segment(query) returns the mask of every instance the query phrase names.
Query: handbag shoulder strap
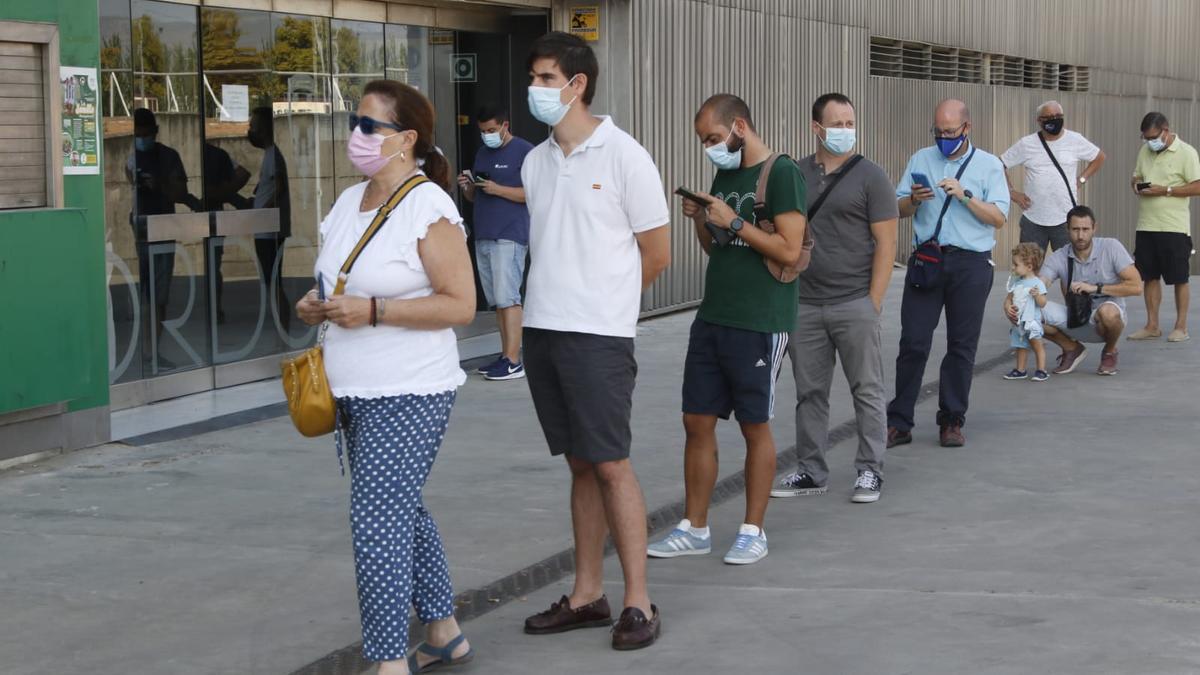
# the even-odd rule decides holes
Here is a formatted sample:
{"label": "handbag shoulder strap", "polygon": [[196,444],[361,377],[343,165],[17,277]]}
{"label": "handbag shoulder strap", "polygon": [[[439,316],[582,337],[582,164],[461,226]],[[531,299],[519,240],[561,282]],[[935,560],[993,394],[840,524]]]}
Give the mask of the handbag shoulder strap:
{"label": "handbag shoulder strap", "polygon": [[841,180],[852,171],[859,161],[863,159],[862,154],[856,154],[845,164],[841,171],[837,173],[830,185],[821,193],[813,204],[809,207],[807,215],[808,221],[812,222],[820,208],[824,203],[826,199],[833,191]]}
{"label": "handbag shoulder strap", "polygon": [[366,246],[378,232],[390,214],[411,191],[422,184],[431,182],[427,177],[418,173],[402,183],[387,201],[380,206],[370,225],[361,237],[341,267],[333,294],[338,295],[343,293],[349,272]]}
{"label": "handbag shoulder strap", "polygon": [[[951,196],[947,195],[937,221],[933,236],[924,243],[933,242],[938,243],[943,224],[944,218],[953,200]],[[977,150],[973,145],[965,160],[956,173],[955,180],[960,181]]]}
{"label": "handbag shoulder strap", "polygon": [[1073,192],[1071,183],[1055,156],[1051,150],[1041,131],[1036,134],[1042,146],[1065,183],[1069,197],[1073,207],[1077,206],[1076,200]]}
{"label": "handbag shoulder strap", "polygon": [[1068,265],[1067,288],[1069,292],[1073,281],[1074,259],[1068,251],[1067,259],[1068,257]]}

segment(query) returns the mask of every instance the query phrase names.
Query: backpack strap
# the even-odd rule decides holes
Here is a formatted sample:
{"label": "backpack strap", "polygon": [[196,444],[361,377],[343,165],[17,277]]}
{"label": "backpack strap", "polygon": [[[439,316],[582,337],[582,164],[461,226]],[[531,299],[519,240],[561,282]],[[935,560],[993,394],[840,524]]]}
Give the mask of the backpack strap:
{"label": "backpack strap", "polygon": [[765,161],[758,177],[755,192],[755,202],[754,206],[756,210],[764,208],[766,204],[766,196],[769,177],[775,162],[781,155],[773,152]]}
{"label": "backpack strap", "polygon": [[338,295],[343,294],[349,272],[366,246],[378,232],[390,214],[415,188],[424,183],[432,182],[426,177],[418,173],[411,177],[401,184],[388,200],[380,206],[374,218],[353,249],[341,267],[333,294]]}

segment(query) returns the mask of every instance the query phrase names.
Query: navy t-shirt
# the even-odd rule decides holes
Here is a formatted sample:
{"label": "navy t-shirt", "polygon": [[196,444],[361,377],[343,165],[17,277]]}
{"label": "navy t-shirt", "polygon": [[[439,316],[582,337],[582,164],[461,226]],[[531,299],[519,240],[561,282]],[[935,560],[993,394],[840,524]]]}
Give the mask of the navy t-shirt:
{"label": "navy t-shirt", "polygon": [[[478,188],[475,192],[473,228],[476,240],[493,240],[504,239],[527,245],[529,240],[530,218],[526,204],[511,201],[497,196],[486,194]],[[483,145],[477,152],[473,168],[474,175],[484,173],[491,180],[502,186],[511,187],[522,187],[521,170],[524,159],[534,146],[522,138],[512,136],[508,143],[494,150]]]}

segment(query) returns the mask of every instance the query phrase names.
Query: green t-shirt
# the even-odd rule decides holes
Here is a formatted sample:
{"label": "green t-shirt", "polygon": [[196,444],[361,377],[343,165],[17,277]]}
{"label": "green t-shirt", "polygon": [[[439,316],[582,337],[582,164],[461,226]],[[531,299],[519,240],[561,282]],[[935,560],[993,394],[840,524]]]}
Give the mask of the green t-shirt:
{"label": "green t-shirt", "polygon": [[[790,332],[795,326],[798,294],[795,282],[781,283],[769,273],[761,255],[738,238],[724,246],[713,246],[706,273],[705,292],[698,314],[700,319],[713,324],[766,333]],[[766,209],[772,221],[780,214],[795,211],[805,214],[807,201],[804,180],[797,165],[789,157],[781,156],[774,164],[768,181]],[[710,193],[730,205],[750,228],[755,222],[754,212],[755,192],[762,163],[751,167],[717,171]]]}

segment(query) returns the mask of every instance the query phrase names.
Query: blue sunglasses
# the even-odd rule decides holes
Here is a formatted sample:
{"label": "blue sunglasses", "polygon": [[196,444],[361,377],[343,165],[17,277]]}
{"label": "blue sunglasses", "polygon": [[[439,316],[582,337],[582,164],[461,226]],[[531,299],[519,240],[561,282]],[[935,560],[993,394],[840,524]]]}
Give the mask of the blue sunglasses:
{"label": "blue sunglasses", "polygon": [[396,131],[405,131],[405,129],[395,124],[379,121],[367,116],[361,116],[352,113],[348,115],[349,129],[351,132],[356,128],[360,129],[365,134],[370,135],[375,134],[378,128],[385,128],[392,129]]}

